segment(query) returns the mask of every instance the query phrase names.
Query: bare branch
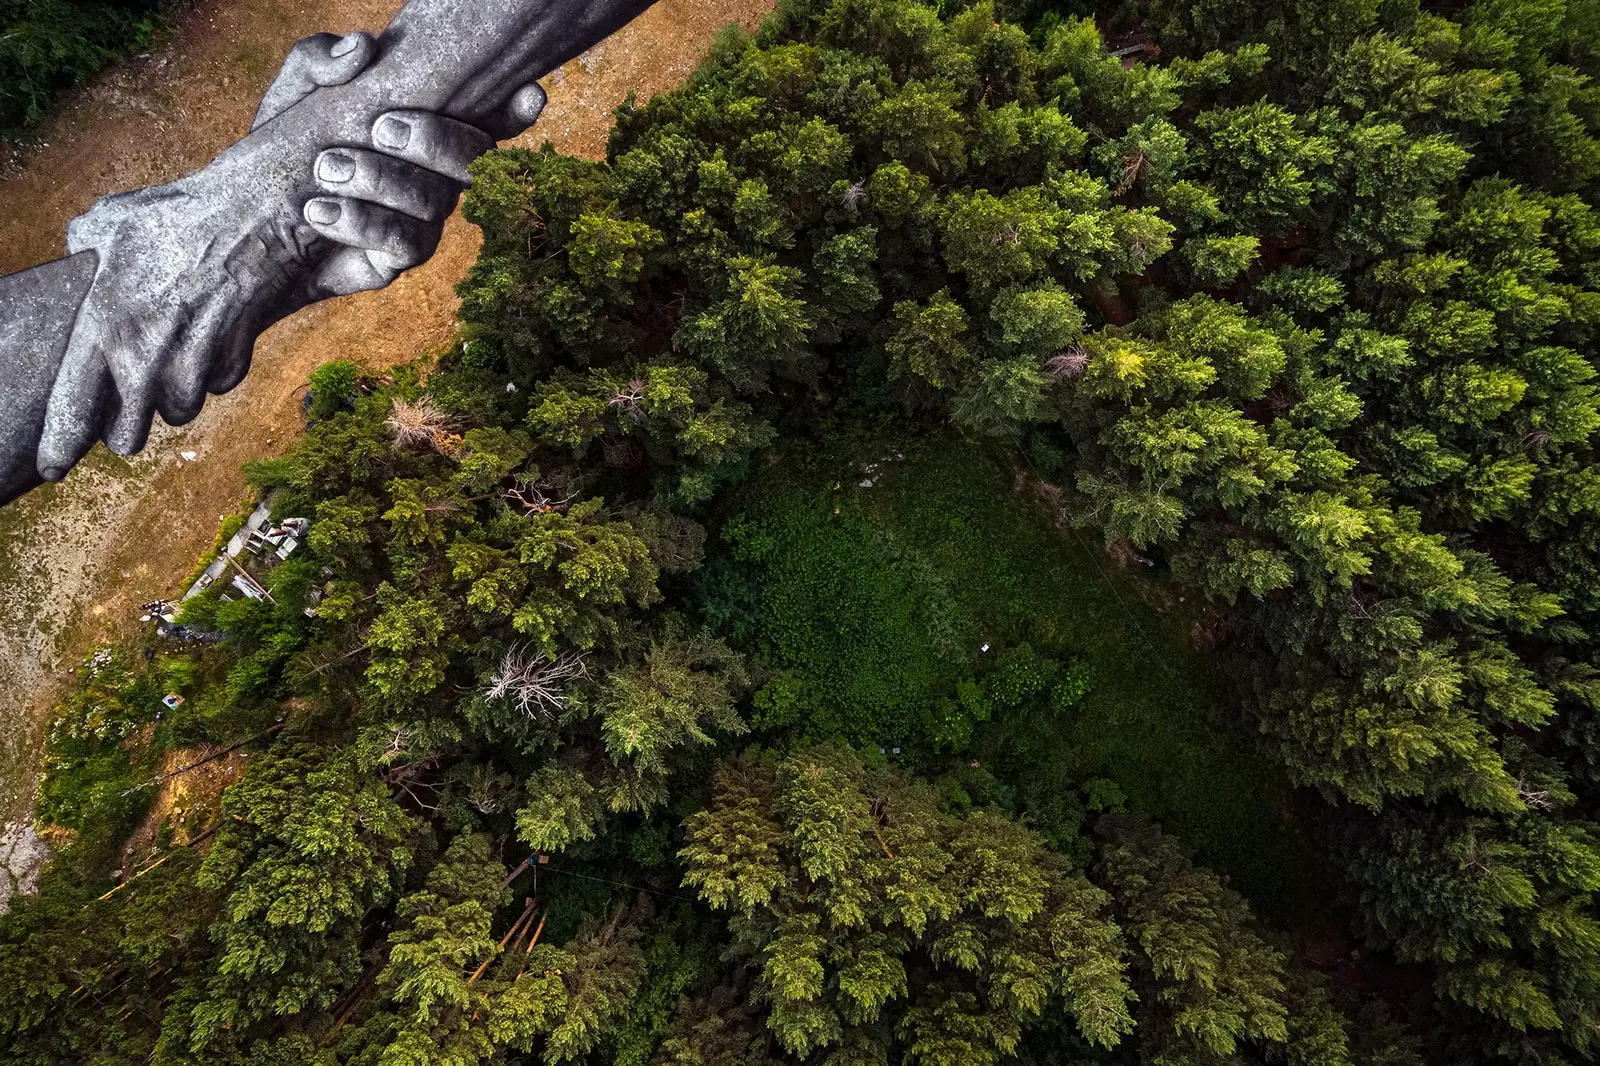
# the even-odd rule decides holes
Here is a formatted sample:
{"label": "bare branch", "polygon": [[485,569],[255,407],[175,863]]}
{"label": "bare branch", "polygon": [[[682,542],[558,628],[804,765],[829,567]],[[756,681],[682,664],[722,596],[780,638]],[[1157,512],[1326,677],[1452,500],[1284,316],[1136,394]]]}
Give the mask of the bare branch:
{"label": "bare branch", "polygon": [[1085,371],[1090,361],[1089,353],[1080,344],[1074,346],[1050,358],[1046,363],[1044,368],[1046,372],[1057,378],[1076,378]]}
{"label": "bare branch", "polygon": [[646,416],[643,407],[643,399],[647,381],[642,378],[634,378],[629,381],[625,387],[616,391],[607,403],[607,407],[616,409],[636,422],[643,422]]}
{"label": "bare branch", "polygon": [[551,495],[550,487],[541,481],[531,484],[526,483],[514,488],[508,488],[501,494],[503,498],[513,500],[521,504],[527,513],[564,513],[571,504],[578,496],[578,492],[570,492],[562,498]]}
{"label": "bare branch", "polygon": [[386,425],[393,435],[395,449],[417,446],[426,446],[442,453],[449,453],[454,447],[454,420],[450,415],[438,409],[428,396],[413,402],[398,398],[394,400]]}
{"label": "bare branch", "polygon": [[1516,786],[1518,794],[1527,807],[1543,810],[1550,810],[1554,805],[1549,796],[1548,791],[1535,789],[1523,779],[1519,779]]}
{"label": "bare branch", "polygon": [[1123,194],[1134,185],[1144,165],[1147,161],[1147,156],[1143,150],[1137,150],[1125,160],[1121,179],[1115,190],[1115,194]]}
{"label": "bare branch", "polygon": [[534,653],[523,645],[513,645],[505,654],[495,674],[491,676],[486,693],[488,699],[510,703],[530,719],[548,721],[565,708],[568,700],[567,690],[571,683],[588,676],[587,665],[582,655],[577,653],[564,654],[553,660],[542,653]]}

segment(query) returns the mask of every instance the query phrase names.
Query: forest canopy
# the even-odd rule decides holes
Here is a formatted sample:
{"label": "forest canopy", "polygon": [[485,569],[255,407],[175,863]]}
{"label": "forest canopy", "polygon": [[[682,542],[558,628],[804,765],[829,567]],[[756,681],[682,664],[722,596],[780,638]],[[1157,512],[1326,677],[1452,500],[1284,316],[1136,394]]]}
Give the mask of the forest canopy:
{"label": "forest canopy", "polygon": [[[837,1064],[1582,1063],[1600,1053],[1600,498],[1595,330],[1600,323],[1600,6],[1585,0],[1136,2],[1098,9],[888,0],[785,0],[754,36],[730,28],[684,87],[620,109],[604,161],[509,149],[478,162],[464,209],[485,243],[461,290],[462,338],[432,366],[364,380],[346,363],[317,372],[305,436],[249,473],[280,517],[309,517],[307,546],[266,573],[262,598],[188,600],[181,622],[222,642],[109,651],[86,664],[55,725],[39,815],[63,844],[39,892],[0,920],[0,1062]],[[1223,799],[1225,774],[1156,810],[1136,781],[1085,767],[1083,715],[1117,715],[1094,687],[1136,684],[1049,621],[1021,584],[1058,557],[999,536],[953,564],[860,501],[908,487],[898,463],[937,451],[967,453],[1056,538],[1097,537],[1094,579],[1157,603],[1203,669],[1169,663],[1134,611],[1091,636],[1227,689],[1227,708],[1172,735],[1224,734],[1239,760],[1304,844],[1317,902],[1284,906],[1159,824]],[[247,748],[236,784],[180,813],[152,805],[170,755],[203,745]],[[956,506],[914,518],[952,543],[968,543],[974,522]]]}

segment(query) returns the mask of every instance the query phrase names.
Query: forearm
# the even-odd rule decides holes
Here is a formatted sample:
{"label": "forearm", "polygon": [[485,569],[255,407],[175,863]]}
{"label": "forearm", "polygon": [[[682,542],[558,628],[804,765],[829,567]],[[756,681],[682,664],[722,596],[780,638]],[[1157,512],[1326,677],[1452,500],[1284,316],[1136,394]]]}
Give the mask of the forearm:
{"label": "forearm", "polygon": [[95,253],[87,252],[0,278],[0,506],[42,483],[36,468],[36,455],[49,394],[64,353],[79,306],[92,280],[95,267]]}
{"label": "forearm", "polygon": [[[307,139],[321,144],[364,143],[372,120],[381,112],[401,106],[436,112],[477,125],[502,108],[520,85],[541,77],[595,45],[650,7],[656,0],[410,0],[378,38],[379,57],[351,84],[323,90],[284,114],[305,113],[302,120],[291,125]],[[267,136],[285,137],[283,129]]]}
{"label": "forearm", "polygon": [[403,66],[424,72],[428,84],[416,86],[419,102],[407,102],[406,107],[433,107],[460,120],[477,123],[503,106],[518,84],[539,79],[599,43],[653,5],[653,0],[410,0],[379,38],[384,56],[415,46],[402,57]]}

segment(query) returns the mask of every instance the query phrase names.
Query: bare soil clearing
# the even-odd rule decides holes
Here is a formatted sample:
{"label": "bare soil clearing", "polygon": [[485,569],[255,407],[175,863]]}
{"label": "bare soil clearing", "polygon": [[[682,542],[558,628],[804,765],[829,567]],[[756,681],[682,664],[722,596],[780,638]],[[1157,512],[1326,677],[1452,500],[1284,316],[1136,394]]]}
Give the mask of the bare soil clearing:
{"label": "bare soil clearing", "polygon": [[[439,348],[452,338],[457,300],[452,289],[478,254],[479,232],[457,216],[450,220],[435,258],[385,290],[321,304],[282,323],[258,340],[252,376],[230,396],[212,399],[200,417],[182,429],[158,426],[145,452],[130,463],[99,450],[61,485],[48,487],[0,511],[0,764],[0,824],[25,817],[46,714],[83,651],[99,642],[137,630],[137,603],[171,594],[211,542],[219,516],[235,507],[246,491],[239,464],[278,453],[299,427],[298,393],[314,366],[341,357],[375,369]],[[380,28],[400,5],[394,0],[201,0],[166,47],[110,73],[75,96],[39,138],[44,143],[19,172],[0,178],[0,272],[10,272],[63,255],[65,224],[103,194],[164,182],[201,166],[247,130],[259,98],[293,42],[314,32]],[[632,89],[641,100],[681,82],[730,20],[754,28],[771,0],[663,0],[625,30],[545,80],[550,102],[538,126],[518,142],[532,147],[548,139],[564,152],[600,158],[615,109]]]}

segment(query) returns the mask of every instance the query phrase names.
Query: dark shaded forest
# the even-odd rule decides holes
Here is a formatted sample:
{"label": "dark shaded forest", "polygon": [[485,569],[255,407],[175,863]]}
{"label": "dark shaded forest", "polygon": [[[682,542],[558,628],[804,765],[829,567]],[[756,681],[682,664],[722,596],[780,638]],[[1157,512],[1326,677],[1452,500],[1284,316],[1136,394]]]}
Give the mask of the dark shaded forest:
{"label": "dark shaded forest", "polygon": [[0,0],[0,139],[15,140],[42,118],[62,91],[87,81],[107,66],[151,47],[158,31],[181,4],[181,0]]}
{"label": "dark shaded forest", "polygon": [[[313,376],[306,431],[285,456],[249,468],[280,518],[309,518],[307,544],[263,574],[261,596],[190,598],[179,622],[223,641],[109,648],[86,663],[53,726],[38,815],[59,848],[38,892],[0,921],[0,1062],[820,1064],[1579,1064],[1600,1051],[1600,483],[1594,329],[1600,324],[1600,4],[1570,0],[1126,3],[1097,10],[895,0],[785,0],[754,37],[731,29],[683,88],[619,110],[605,162],[512,149],[476,163],[465,212],[485,233],[452,349],[375,381],[338,362]],[[166,757],[207,745],[248,751],[239,781],[181,810],[153,810]]]}

